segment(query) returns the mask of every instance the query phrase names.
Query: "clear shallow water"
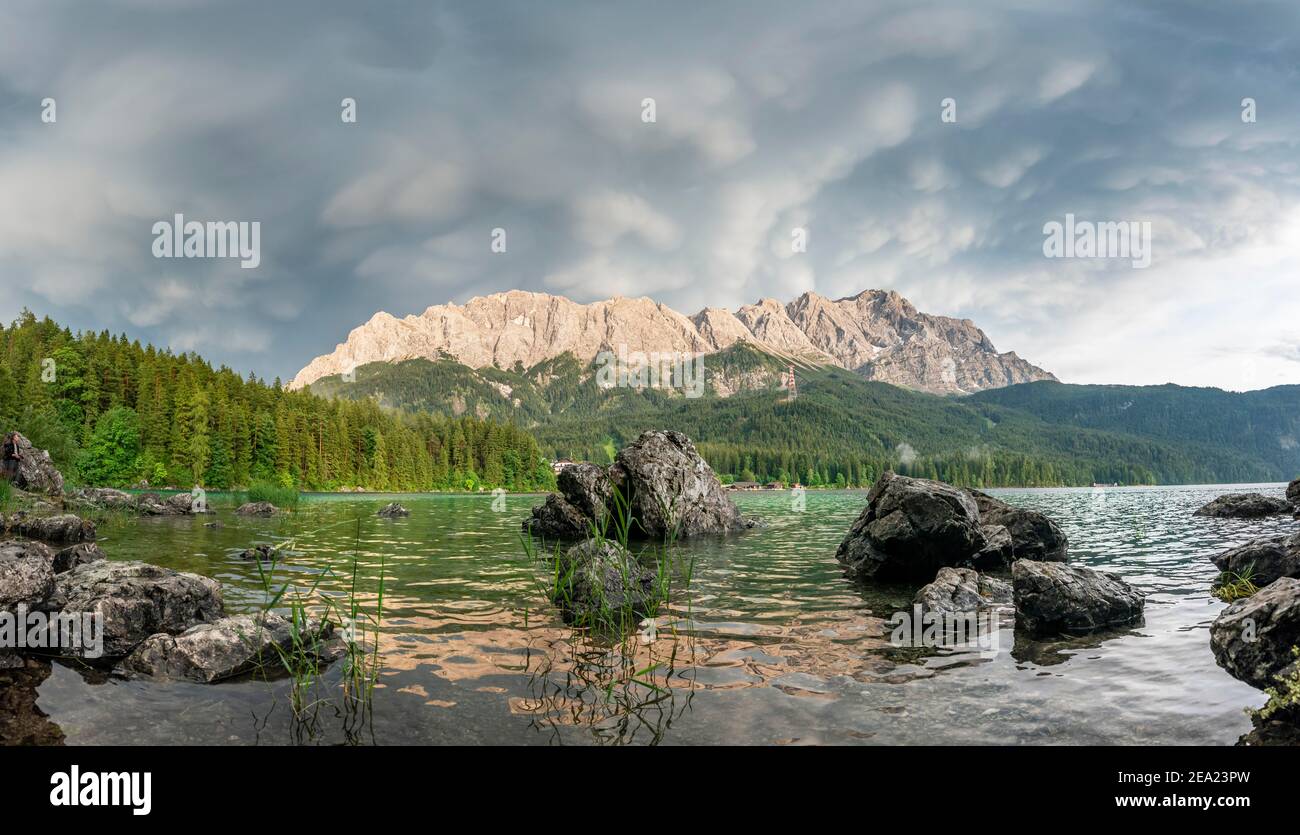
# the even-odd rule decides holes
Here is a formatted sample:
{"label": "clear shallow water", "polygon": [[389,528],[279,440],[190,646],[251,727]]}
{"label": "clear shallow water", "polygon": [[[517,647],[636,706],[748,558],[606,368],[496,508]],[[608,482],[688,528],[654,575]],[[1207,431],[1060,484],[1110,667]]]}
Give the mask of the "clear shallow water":
{"label": "clear shallow water", "polygon": [[[256,567],[236,554],[255,542],[294,541],[283,571],[308,584],[330,563],[343,564],[357,551],[363,588],[376,590],[382,561],[387,582],[382,640],[383,668],[371,710],[358,716],[324,707],[311,723],[291,720],[285,682],[236,681],[211,686],[112,680],[93,682],[58,663],[36,689],[37,705],[73,744],[144,743],[239,744],[334,743],[644,744],[1191,743],[1232,744],[1251,727],[1242,709],[1263,704],[1263,695],[1219,670],[1208,647],[1208,625],[1223,606],[1207,592],[1216,572],[1208,557],[1253,537],[1297,528],[1289,516],[1253,521],[1200,519],[1191,512],[1218,494],[1254,488],[1238,485],[1205,487],[1017,490],[996,491],[1004,500],[1046,512],[1070,537],[1072,562],[1118,572],[1149,595],[1144,626],[1073,642],[1031,642],[1016,636],[1007,619],[992,659],[968,651],[910,658],[889,647],[883,619],[908,605],[913,588],[862,589],[843,579],[833,556],[837,545],[865,503],[865,491],[808,492],[804,512],[793,512],[789,492],[739,494],[742,510],[765,517],[769,527],[737,536],[681,546],[695,561],[693,582],[659,618],[657,639],[621,649],[585,639],[565,627],[541,590],[545,567],[523,556],[518,527],[539,496],[507,497],[505,512],[493,512],[491,496],[400,496],[412,516],[389,521],[372,516],[391,496],[306,497],[297,513],[283,519],[247,519],[218,506],[219,528],[204,527],[213,518],[133,519],[103,527],[103,547],[112,559],[139,559],[220,579],[229,612],[257,610],[264,596]],[[1283,485],[1263,485],[1259,492],[1282,496]],[[321,587],[339,592],[342,582],[330,578]]]}

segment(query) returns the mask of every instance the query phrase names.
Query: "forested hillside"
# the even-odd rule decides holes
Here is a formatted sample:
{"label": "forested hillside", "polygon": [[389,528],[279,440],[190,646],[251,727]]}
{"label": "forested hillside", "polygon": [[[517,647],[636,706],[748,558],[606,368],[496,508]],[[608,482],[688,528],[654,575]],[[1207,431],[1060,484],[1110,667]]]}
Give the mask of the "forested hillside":
{"label": "forested hillside", "polygon": [[373,490],[456,490],[501,487],[513,490],[547,489],[554,479],[533,437],[514,425],[465,417],[396,413],[368,400],[332,400],[284,390],[277,379],[271,386],[251,376],[245,379],[226,367],[215,369],[194,354],[174,354],[106,333],[75,333],[26,312],[14,325],[0,328],[0,427],[22,431],[39,447],[48,448],[70,480],[103,485],[153,484],[222,489],[264,480],[308,490],[362,487]]}

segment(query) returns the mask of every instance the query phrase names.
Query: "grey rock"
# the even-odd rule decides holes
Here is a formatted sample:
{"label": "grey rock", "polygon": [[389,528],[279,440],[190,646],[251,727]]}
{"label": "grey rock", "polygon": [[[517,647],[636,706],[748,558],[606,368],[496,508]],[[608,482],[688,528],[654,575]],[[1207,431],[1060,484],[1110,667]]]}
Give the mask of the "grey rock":
{"label": "grey rock", "polygon": [[137,497],[124,491],[112,488],[82,487],[69,492],[64,498],[65,507],[73,507],[91,509],[98,509],[119,510],[135,512],[137,504]]}
{"label": "grey rock", "polygon": [[264,501],[250,502],[242,504],[236,509],[235,513],[239,515],[250,516],[273,516],[279,511],[272,503]]}
{"label": "grey rock", "polygon": [[65,613],[98,613],[103,620],[104,640],[103,652],[106,657],[123,657],[149,636],[162,632],[177,634],[198,623],[215,621],[223,615],[221,584],[212,579],[137,562],[96,561],[56,576],[55,589],[51,602]]}
{"label": "grey rock", "polygon": [[559,586],[554,592],[554,600],[561,608],[567,621],[593,625],[627,613],[639,618],[653,614],[656,575],[619,544],[613,541],[589,539],[570,548],[560,557]]}
{"label": "grey rock", "polygon": [[55,591],[54,553],[48,546],[39,542],[23,540],[0,541],[0,610],[12,612],[20,603],[32,608],[43,605]]}
{"label": "grey rock", "polygon": [[530,518],[523,523],[523,529],[539,536],[564,539],[581,539],[591,535],[593,528],[605,531],[613,494],[616,489],[627,504],[629,516],[635,521],[630,536],[660,539],[732,532],[752,528],[757,522],[742,516],[692,442],[678,431],[647,431],[617,454],[615,462],[607,470],[587,462],[564,469],[557,480],[558,493],[551,494],[543,504],[535,507]]}
{"label": "grey rock", "polygon": [[410,511],[400,504],[393,501],[376,512],[376,516],[387,518],[405,517],[410,515]]}
{"label": "grey rock", "polygon": [[1254,493],[1235,493],[1219,496],[1196,511],[1193,515],[1220,518],[1257,518],[1291,512],[1291,507],[1285,500]]}
{"label": "grey rock", "polygon": [[257,560],[261,562],[272,562],[278,557],[279,553],[277,549],[270,545],[264,544],[258,544],[242,551],[239,555],[241,559],[248,560]]}
{"label": "grey rock", "polygon": [[14,487],[28,492],[59,496],[63,491],[63,477],[53,463],[47,451],[33,447],[29,440],[20,434],[15,433],[15,439],[19,456],[19,464],[11,482]]}
{"label": "grey rock", "polygon": [[838,548],[836,556],[850,577],[886,581],[928,581],[943,567],[968,565],[987,545],[975,501],[963,491],[940,482],[899,476],[887,470],[877,481],[868,495],[868,503]]}
{"label": "grey rock", "polygon": [[1300,508],[1300,477],[1289,483],[1285,493],[1287,501],[1298,508]]}
{"label": "grey rock", "polygon": [[83,542],[62,549],[55,554],[53,560],[53,567],[56,574],[68,571],[81,565],[106,559],[106,554],[98,545],[92,542]]}
{"label": "grey rock", "polygon": [[326,640],[332,632],[332,624],[310,623],[303,625],[296,639],[293,626],[289,620],[275,613],[231,615],[209,623],[197,624],[175,635],[160,633],[148,637],[123,660],[120,669],[126,674],[161,679],[179,679],[210,683],[256,671],[270,672],[283,670],[280,652],[304,650],[316,656],[310,648]]}
{"label": "grey rock", "polygon": [[54,543],[73,543],[94,541],[96,537],[96,528],[94,523],[72,514],[61,514],[53,516],[31,516],[19,511],[8,519],[8,526],[10,533],[24,537]]}
{"label": "grey rock", "polygon": [[649,538],[662,539],[672,536],[680,538],[744,530],[751,526],[728,496],[711,468],[699,454],[691,441],[681,432],[654,430],[643,433],[637,440],[620,450],[609,470],[609,478],[627,502],[636,533]]}
{"label": "grey rock", "polygon": [[913,602],[922,607],[922,612],[934,612],[943,614],[968,612],[997,607],[1010,607],[1013,599],[1012,587],[1006,581],[980,574],[973,569],[946,567],[940,569],[933,581],[920,589],[915,596]]}
{"label": "grey rock", "polygon": [[1068,558],[1068,539],[1058,525],[1047,516],[1039,512],[1011,505],[981,491],[967,489],[967,493],[972,496],[978,506],[981,522],[986,525],[1001,525],[1007,528],[1012,541],[1013,559],[1028,559],[1038,561],[1066,562]]}
{"label": "grey rock", "polygon": [[1260,689],[1277,686],[1277,677],[1293,674],[1299,663],[1292,650],[1300,643],[1300,579],[1287,577],[1276,580],[1250,597],[1235,601],[1218,614],[1210,629],[1211,647],[1218,665],[1238,679]]}
{"label": "grey rock", "polygon": [[1004,525],[994,525],[986,524],[980,526],[986,541],[986,545],[974,555],[973,562],[975,567],[981,569],[992,569],[1003,568],[1010,565],[1014,560],[1014,544],[1009,531]]}
{"label": "grey rock", "polygon": [[1257,587],[1263,587],[1282,577],[1300,577],[1300,533],[1288,535],[1280,535],[1255,539],[1245,544],[1228,550],[1211,558],[1218,570],[1249,578]]}
{"label": "grey rock", "polygon": [[1119,575],[1055,562],[1043,562],[1020,559],[1012,565],[1014,601],[1018,626],[1031,635],[1047,635],[1063,633],[1080,633],[1135,624],[1143,617],[1144,596],[1123,580]]}

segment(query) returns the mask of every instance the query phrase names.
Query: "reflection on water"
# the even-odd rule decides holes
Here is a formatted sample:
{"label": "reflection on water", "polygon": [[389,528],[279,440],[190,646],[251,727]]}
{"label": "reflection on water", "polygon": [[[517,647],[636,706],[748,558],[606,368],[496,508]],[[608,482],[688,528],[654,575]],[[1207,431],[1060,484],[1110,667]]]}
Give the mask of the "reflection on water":
{"label": "reflection on water", "polygon": [[[391,521],[372,516],[390,497],[309,497],[291,517],[240,518],[218,504],[220,527],[206,527],[202,518],[138,519],[106,527],[103,547],[112,559],[140,559],[221,579],[229,612],[256,610],[264,597],[255,565],[237,554],[254,543],[293,543],[280,572],[305,587],[319,580],[324,593],[345,595],[342,576],[322,575],[356,551],[362,604],[374,605],[382,559],[386,581],[380,648],[383,664],[372,704],[355,711],[336,699],[305,718],[292,717],[287,683],[248,681],[208,685],[110,680],[93,683],[63,665],[44,666],[13,704],[20,723],[0,726],[0,738],[11,739],[11,726],[70,743],[306,744],[313,743],[707,744],[712,743],[1233,743],[1252,728],[1242,708],[1262,704],[1263,695],[1221,672],[1208,649],[1208,625],[1223,605],[1207,592],[1216,572],[1207,557],[1252,537],[1295,528],[1289,517],[1247,521],[1192,517],[1192,510],[1231,487],[995,491],[1004,499],[1051,514],[1069,534],[1074,562],[1118,572],[1149,595],[1144,626],[1067,641],[1028,641],[1004,618],[996,657],[961,651],[911,652],[889,646],[888,615],[909,607],[912,587],[858,588],[842,578],[833,552],[865,501],[865,492],[810,492],[804,513],[793,512],[788,492],[740,494],[743,511],[765,517],[768,527],[734,537],[683,544],[695,561],[693,584],[649,626],[623,641],[602,640],[567,629],[539,587],[540,565],[524,557],[518,526],[538,497],[509,497],[505,512],[493,512],[491,496],[402,496],[412,516]],[[1261,489],[1281,496],[1281,485]]]}

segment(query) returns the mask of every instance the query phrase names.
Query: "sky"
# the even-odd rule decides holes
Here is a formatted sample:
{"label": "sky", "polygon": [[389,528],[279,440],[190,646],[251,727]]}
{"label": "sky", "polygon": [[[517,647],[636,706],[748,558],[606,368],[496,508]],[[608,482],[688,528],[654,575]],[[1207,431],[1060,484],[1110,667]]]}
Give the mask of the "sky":
{"label": "sky", "polygon": [[[398,316],[515,287],[587,300],[646,295],[686,313],[813,291],[835,299],[867,289],[896,289],[925,312],[973,319],[1002,351],[1013,350],[1067,382],[1202,385],[1241,390],[1300,383],[1300,4],[1239,2],[663,2],[207,2],[203,0],[11,0],[0,6],[0,319],[11,320],[25,307],[73,328],[120,332],[265,377],[287,379],[381,309]],[[155,258],[155,222],[185,219],[260,223],[260,264],[248,270],[235,258]],[[1047,258],[1044,225],[1069,215],[1086,222],[1150,223],[1150,266],[1119,258]],[[355,123],[342,119],[343,99],[355,100]],[[505,230],[505,252],[492,251],[495,229]],[[805,230],[806,252],[793,247],[794,229]]]}

